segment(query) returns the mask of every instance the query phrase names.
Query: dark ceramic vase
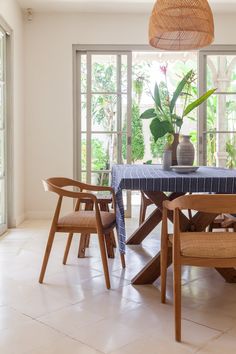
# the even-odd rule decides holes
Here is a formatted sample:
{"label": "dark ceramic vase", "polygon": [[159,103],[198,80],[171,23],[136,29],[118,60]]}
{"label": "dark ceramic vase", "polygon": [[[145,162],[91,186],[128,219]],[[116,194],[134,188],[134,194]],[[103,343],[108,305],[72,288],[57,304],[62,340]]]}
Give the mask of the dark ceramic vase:
{"label": "dark ceramic vase", "polygon": [[172,136],[174,136],[174,139],[170,147],[170,148],[172,152],[172,165],[178,165],[177,158],[177,147],[179,143],[179,135],[180,134],[176,133]]}

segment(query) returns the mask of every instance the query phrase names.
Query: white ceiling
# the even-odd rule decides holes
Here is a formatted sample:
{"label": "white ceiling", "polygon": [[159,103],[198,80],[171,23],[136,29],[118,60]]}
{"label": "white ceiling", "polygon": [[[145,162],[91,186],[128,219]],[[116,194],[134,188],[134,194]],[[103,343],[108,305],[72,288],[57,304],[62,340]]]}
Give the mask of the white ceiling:
{"label": "white ceiling", "polygon": [[[131,13],[149,13],[151,10],[155,0],[17,0],[20,5],[23,9],[32,8],[36,12],[46,11],[69,12],[96,12]],[[208,0],[214,12],[229,12],[236,11],[236,0]]]}

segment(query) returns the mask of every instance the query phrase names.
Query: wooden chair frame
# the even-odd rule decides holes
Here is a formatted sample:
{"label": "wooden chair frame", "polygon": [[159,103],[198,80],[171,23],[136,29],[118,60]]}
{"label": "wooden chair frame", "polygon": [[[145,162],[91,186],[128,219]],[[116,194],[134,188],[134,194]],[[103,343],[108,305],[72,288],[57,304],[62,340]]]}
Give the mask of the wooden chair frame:
{"label": "wooden chair frame", "polygon": [[[110,289],[110,282],[105,241],[105,234],[109,233],[116,226],[115,222],[111,227],[104,229],[101,218],[101,214],[96,195],[89,192],[105,191],[109,191],[111,195],[114,208],[114,215],[116,212],[116,208],[115,193],[111,187],[96,186],[87,184],[67,178],[59,177],[56,177],[43,180],[43,183],[45,191],[55,192],[58,196],[58,200],[51,225],[49,235],[39,279],[39,283],[43,282],[44,277],[54,238],[56,232],[68,232],[68,238],[62,264],[66,264],[69,251],[74,233],[97,233],[98,235],[99,244],[101,255],[105,278],[107,288]],[[81,201],[85,199],[90,201],[93,203],[95,210],[96,224],[96,228],[92,228],[76,226],[62,226],[58,224],[62,203],[64,197],[72,198],[76,200],[74,211],[79,211]],[[121,258],[122,267],[125,268],[125,261],[124,254],[120,254]],[[78,188],[79,192],[63,189],[66,187],[71,187]]]}
{"label": "wooden chair frame", "polygon": [[[114,232],[112,229],[106,236],[105,239],[107,249],[108,257],[109,258],[115,258],[115,253],[113,249],[117,247]],[[78,252],[78,258],[84,258],[86,250],[89,246],[90,240],[90,234],[82,233],[81,233]],[[109,204],[112,204],[112,198],[106,198],[103,196],[97,195],[98,204],[100,209],[100,211],[104,211],[108,212],[110,211]],[[94,209],[94,206],[91,200],[85,200],[80,200],[80,204],[84,205],[84,210],[90,211]]]}
{"label": "wooden chair frame", "polygon": [[[236,214],[236,195],[218,195],[189,195],[180,197],[172,201],[163,201],[163,219],[162,226],[161,249],[161,300],[164,304],[166,300],[166,281],[168,257],[168,249],[170,246],[168,230],[168,214],[173,211],[174,215],[174,224],[172,253],[173,255],[173,267],[174,275],[173,279],[174,293],[175,323],[175,335],[176,341],[181,341],[181,266],[184,265],[221,268],[236,267],[236,258],[211,258],[191,257],[181,256],[180,235],[182,232],[180,228],[180,210],[194,210],[200,212],[210,213],[218,215],[223,214]],[[225,233],[226,237],[228,235],[226,231]]]}

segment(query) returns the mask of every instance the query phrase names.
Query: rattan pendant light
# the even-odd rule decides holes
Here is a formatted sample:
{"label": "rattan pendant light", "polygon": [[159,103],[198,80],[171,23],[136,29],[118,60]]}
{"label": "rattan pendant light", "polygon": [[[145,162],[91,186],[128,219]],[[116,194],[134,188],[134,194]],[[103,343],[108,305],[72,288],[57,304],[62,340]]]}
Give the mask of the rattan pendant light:
{"label": "rattan pendant light", "polygon": [[165,50],[172,50],[176,51],[181,50],[189,50],[201,48],[211,44],[214,39],[214,24],[212,12],[207,0],[157,0],[155,4],[150,18],[149,29],[149,42],[151,46]]}

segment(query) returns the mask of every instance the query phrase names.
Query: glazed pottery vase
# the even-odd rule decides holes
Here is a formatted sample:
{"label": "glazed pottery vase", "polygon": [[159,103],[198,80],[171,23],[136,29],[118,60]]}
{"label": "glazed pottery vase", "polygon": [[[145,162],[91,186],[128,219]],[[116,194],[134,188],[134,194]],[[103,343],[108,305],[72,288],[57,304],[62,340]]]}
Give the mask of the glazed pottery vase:
{"label": "glazed pottery vase", "polygon": [[162,163],[163,170],[167,171],[171,170],[172,162],[172,152],[170,148],[165,148],[163,155],[163,165]]}
{"label": "glazed pottery vase", "polygon": [[177,149],[177,159],[178,165],[185,166],[192,166],[194,162],[195,154],[195,150],[193,145],[190,140],[191,137],[187,135],[183,135],[182,138],[181,142],[178,144]]}

